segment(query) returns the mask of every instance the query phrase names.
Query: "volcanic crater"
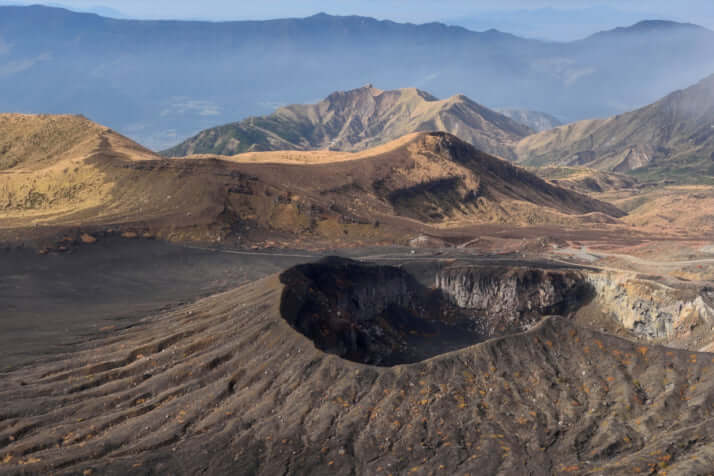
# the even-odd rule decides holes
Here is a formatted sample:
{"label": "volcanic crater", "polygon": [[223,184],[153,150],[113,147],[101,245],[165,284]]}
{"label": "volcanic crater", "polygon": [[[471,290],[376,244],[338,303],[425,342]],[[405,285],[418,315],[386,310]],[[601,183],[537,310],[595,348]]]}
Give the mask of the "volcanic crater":
{"label": "volcanic crater", "polygon": [[385,366],[413,363],[478,343],[490,338],[525,331],[550,315],[569,315],[591,300],[595,291],[581,272],[572,270],[547,270],[523,267],[473,266],[438,268],[422,271],[421,281],[402,267],[365,264],[332,256],[316,263],[300,265],[283,272],[281,282],[285,285],[281,299],[281,315],[293,328],[312,340],[318,349],[358,363]]}

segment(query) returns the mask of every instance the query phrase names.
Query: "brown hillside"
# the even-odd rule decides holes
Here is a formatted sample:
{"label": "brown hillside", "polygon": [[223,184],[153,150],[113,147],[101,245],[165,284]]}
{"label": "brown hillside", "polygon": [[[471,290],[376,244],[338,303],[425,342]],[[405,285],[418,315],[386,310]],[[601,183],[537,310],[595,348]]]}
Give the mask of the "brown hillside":
{"label": "brown hillside", "polygon": [[675,92],[658,102],[638,110],[606,119],[580,121],[527,137],[518,144],[515,151],[519,161],[528,165],[554,165],[585,166],[606,171],[622,172],[635,171],[644,178],[673,180],[686,182],[699,181],[714,175],[714,75],[687,89]]}
{"label": "brown hillside", "polygon": [[[320,152],[279,152],[230,157],[192,157],[178,160],[161,158],[116,133],[81,118],[40,116],[34,125],[29,115],[5,122],[25,124],[20,128],[45,136],[41,151],[26,147],[25,159],[0,173],[0,229],[5,237],[21,240],[27,229],[68,228],[128,230],[167,238],[215,241],[231,236],[250,241],[272,236],[400,242],[425,226],[440,228],[474,223],[507,223],[517,225],[599,222],[611,222],[624,214],[606,203],[554,186],[507,162],[484,154],[453,136],[442,133],[418,133],[359,154]],[[68,137],[77,137],[75,145],[65,144]],[[13,162],[3,154],[0,161]]]}

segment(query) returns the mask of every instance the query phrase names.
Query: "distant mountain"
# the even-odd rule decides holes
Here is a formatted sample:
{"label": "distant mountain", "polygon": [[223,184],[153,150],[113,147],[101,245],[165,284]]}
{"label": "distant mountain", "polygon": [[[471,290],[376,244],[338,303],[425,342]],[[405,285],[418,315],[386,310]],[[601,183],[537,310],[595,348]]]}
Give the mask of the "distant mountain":
{"label": "distant mountain", "polygon": [[645,33],[655,33],[668,32],[675,33],[684,32],[688,33],[690,32],[707,34],[709,30],[697,25],[689,23],[683,23],[664,20],[645,20],[627,27],[619,27],[594,34],[588,38],[591,40],[596,39],[610,39],[616,36],[638,35]]}
{"label": "distant mountain", "polygon": [[[643,11],[634,11],[603,5],[593,6],[585,8],[577,8],[569,5],[568,8],[555,8],[551,7],[479,11],[476,15],[449,18],[447,23],[459,25],[477,31],[493,28],[510,32],[522,37],[548,40],[553,41],[570,41],[580,39],[594,32],[606,30],[625,24],[635,23],[643,18]],[[644,14],[645,17],[652,17],[652,14]]]}
{"label": "distant mountain", "polygon": [[35,113],[81,113],[155,149],[165,149],[207,128],[244,118],[269,114],[282,104],[310,104],[336,90],[348,90],[370,82],[386,89],[413,86],[445,99],[461,92],[490,108],[509,107],[548,112],[565,121],[607,116],[635,109],[709,74],[714,70],[713,31],[667,23],[629,29],[629,34],[611,30],[570,44],[528,40],[494,30],[478,32],[436,23],[422,25],[402,24],[362,17],[336,17],[323,14],[301,19],[232,22],[146,21],[108,19],[96,15],[38,6],[26,7],[0,7],[0,111]]}
{"label": "distant mountain", "polygon": [[554,128],[562,125],[562,122],[553,116],[542,112],[517,109],[499,109],[498,112],[527,127],[536,132],[540,132]]}
{"label": "distant mountain", "polygon": [[509,147],[532,132],[529,128],[480,105],[461,95],[444,100],[439,100],[427,93],[414,88],[385,91],[369,86],[344,92],[335,92],[319,103],[311,105],[294,105],[281,108],[269,116],[249,118],[244,121],[206,130],[177,146],[164,152],[168,156],[182,156],[196,154],[212,154],[231,155],[249,151],[326,149],[348,151],[358,151],[388,142],[410,133],[440,131],[449,132],[472,144],[484,152],[504,156],[511,154]]}
{"label": "distant mountain", "polygon": [[558,164],[565,165],[582,165],[602,170],[618,172],[634,172],[646,178],[688,181],[714,180],[714,75],[687,89],[672,93],[656,103],[634,111],[607,119],[581,121],[525,138],[517,145],[516,154],[521,162],[531,165]]}

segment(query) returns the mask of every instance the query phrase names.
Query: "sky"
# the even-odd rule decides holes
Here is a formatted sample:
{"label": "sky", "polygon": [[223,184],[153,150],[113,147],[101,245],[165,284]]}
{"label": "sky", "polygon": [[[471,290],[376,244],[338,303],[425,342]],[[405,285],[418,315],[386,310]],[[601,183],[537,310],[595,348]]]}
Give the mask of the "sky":
{"label": "sky", "polygon": [[[355,14],[404,22],[421,23],[436,21],[459,25],[478,30],[494,28],[523,36],[557,40],[575,39],[604,29],[628,25],[643,19],[667,19],[690,22],[714,28],[714,2],[710,0],[480,0],[218,0],[103,0],[54,0],[54,3],[78,10],[88,10],[106,15],[146,19],[199,19],[212,21],[304,17],[320,12],[343,15]],[[0,3],[51,3],[40,0],[0,0]]]}

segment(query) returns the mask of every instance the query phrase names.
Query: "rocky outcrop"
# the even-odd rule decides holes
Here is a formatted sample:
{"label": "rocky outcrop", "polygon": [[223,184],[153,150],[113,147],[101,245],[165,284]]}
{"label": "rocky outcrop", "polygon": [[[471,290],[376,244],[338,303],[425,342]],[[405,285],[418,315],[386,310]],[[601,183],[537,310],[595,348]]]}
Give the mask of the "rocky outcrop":
{"label": "rocky outcrop", "polygon": [[567,315],[583,305],[591,297],[591,291],[582,273],[573,271],[559,271],[522,268],[480,267],[447,268],[435,277],[435,286],[446,294],[452,302],[462,308],[472,310],[485,325],[485,332],[491,335],[506,331],[525,331],[541,320],[542,316],[553,315]]}
{"label": "rocky outcrop", "polygon": [[656,340],[670,340],[684,337],[698,327],[703,326],[711,329],[714,324],[714,310],[701,293],[694,289],[686,290],[671,288],[661,284],[636,278],[629,274],[607,273],[588,274],[588,281],[596,292],[596,299],[598,306],[625,328],[644,338]]}

